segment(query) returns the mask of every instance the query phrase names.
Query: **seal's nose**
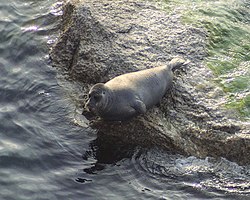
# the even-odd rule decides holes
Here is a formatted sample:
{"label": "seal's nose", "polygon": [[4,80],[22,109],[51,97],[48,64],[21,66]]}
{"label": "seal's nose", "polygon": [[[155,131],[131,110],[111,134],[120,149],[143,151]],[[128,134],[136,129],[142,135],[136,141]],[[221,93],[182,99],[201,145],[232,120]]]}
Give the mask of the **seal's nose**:
{"label": "seal's nose", "polygon": [[93,109],[90,109],[89,104],[86,103],[83,108],[82,115],[83,115],[87,118],[86,119],[90,120],[94,119],[95,115],[93,112],[94,111],[90,111]]}
{"label": "seal's nose", "polygon": [[84,108],[86,111],[90,112],[95,113],[95,106],[93,106],[93,102],[90,102],[90,100],[88,100],[85,105]]}

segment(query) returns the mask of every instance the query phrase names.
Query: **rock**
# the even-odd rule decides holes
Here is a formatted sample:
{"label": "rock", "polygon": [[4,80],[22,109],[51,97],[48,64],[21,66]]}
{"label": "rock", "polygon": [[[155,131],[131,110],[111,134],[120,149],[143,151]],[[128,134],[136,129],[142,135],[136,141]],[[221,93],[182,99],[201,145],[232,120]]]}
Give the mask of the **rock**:
{"label": "rock", "polygon": [[176,72],[172,91],[162,100],[161,105],[149,111],[145,115],[123,123],[105,122],[96,119],[89,125],[94,129],[99,130],[98,134],[117,137],[117,140],[148,147],[155,146],[185,154],[201,157],[211,156],[218,157],[222,156],[230,160],[243,164],[250,163],[250,134],[246,126],[229,116],[219,108],[220,105],[216,98],[211,97],[211,92],[215,88],[210,79],[214,77],[212,73],[201,64],[206,55],[206,31],[200,28],[196,28],[189,25],[184,25],[180,22],[181,10],[169,13],[163,10],[160,3],[137,0],[121,0],[117,1],[101,0],[82,0],[77,1],[70,1],[65,5],[60,38],[51,51],[52,64],[77,84],[83,85],[85,95],[91,85],[98,82],[105,82],[118,75],[129,72],[164,64],[177,55],[191,61],[187,68]]}

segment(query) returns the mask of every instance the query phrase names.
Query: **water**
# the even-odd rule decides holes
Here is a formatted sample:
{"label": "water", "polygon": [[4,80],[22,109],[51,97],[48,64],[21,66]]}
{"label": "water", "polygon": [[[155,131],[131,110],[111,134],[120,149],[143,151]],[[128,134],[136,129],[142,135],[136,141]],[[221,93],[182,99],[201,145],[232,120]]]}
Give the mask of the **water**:
{"label": "water", "polygon": [[65,89],[67,82],[61,83],[55,70],[49,64],[49,47],[56,37],[61,9],[61,2],[44,0],[36,1],[24,1],[20,0],[6,1],[0,0],[0,28],[1,32],[0,41],[0,50],[1,54],[0,63],[1,74],[0,81],[0,193],[0,199],[6,200],[51,199],[170,199],[250,199],[250,167],[237,165],[222,158],[217,160],[212,158],[200,159],[193,157],[186,157],[157,149],[145,149],[120,143],[112,138],[104,138],[87,127],[82,127],[76,124],[75,106]]}

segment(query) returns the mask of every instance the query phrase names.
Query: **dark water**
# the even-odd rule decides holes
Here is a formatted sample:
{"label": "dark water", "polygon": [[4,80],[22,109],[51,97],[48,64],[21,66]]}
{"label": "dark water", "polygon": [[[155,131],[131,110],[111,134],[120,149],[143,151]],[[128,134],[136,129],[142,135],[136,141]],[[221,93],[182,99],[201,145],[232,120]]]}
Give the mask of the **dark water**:
{"label": "dark water", "polygon": [[155,149],[143,149],[113,142],[112,138],[103,138],[87,127],[80,126],[75,123],[75,105],[65,93],[65,89],[59,84],[55,69],[51,68],[49,64],[49,47],[54,40],[61,13],[61,3],[45,0],[36,1],[26,0],[16,0],[8,1],[0,0],[0,51],[1,55],[0,60],[1,75],[0,80],[0,199],[6,200],[69,199],[217,199],[250,199],[250,166],[241,166],[223,159],[216,160],[212,158],[200,159],[193,157],[185,157],[165,152]]}

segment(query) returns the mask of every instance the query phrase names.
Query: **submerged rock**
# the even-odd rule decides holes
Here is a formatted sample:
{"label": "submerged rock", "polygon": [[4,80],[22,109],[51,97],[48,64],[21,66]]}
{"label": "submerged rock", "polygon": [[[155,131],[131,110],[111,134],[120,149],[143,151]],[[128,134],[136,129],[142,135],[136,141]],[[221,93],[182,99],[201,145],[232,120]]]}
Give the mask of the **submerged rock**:
{"label": "submerged rock", "polygon": [[191,61],[187,68],[176,72],[172,91],[164,97],[160,106],[150,110],[144,115],[123,123],[95,120],[89,125],[98,131],[98,135],[114,136],[119,140],[144,146],[158,146],[162,148],[200,157],[211,156],[217,157],[221,156],[243,164],[250,163],[250,129],[235,119],[229,119],[227,112],[219,109],[220,103],[218,99],[213,99],[213,91],[216,91],[216,97],[221,95],[211,81],[212,73],[201,64],[206,55],[206,32],[202,29],[180,23],[180,16],[181,10],[163,10],[160,3],[135,0],[121,0],[117,1],[99,0],[72,0],[65,5],[60,38],[51,51],[52,64],[63,72],[66,76],[77,84],[81,84],[86,95],[90,86],[98,82],[105,82],[118,75],[129,72],[165,64],[174,57],[179,56]]}

